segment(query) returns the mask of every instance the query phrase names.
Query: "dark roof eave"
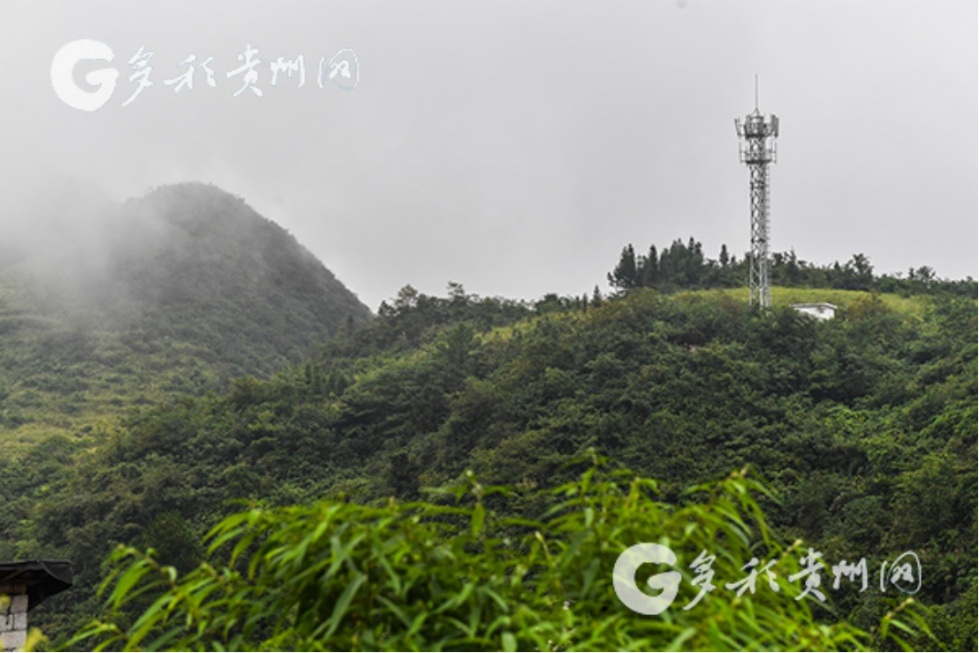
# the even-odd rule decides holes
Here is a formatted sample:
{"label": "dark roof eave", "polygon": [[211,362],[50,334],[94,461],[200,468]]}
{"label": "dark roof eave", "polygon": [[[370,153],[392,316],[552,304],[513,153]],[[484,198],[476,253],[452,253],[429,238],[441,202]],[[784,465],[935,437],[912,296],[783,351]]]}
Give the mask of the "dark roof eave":
{"label": "dark roof eave", "polygon": [[29,597],[29,610],[46,598],[67,590],[73,585],[71,562],[66,560],[50,559],[44,560],[38,559],[34,560],[13,562],[0,562],[0,587],[6,586],[21,585],[25,586]]}

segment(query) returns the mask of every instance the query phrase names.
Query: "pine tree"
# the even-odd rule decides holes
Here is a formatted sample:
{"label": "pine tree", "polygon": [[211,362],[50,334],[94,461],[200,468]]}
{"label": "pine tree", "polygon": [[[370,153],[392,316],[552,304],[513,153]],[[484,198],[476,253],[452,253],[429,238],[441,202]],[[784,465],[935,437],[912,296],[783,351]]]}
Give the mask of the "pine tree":
{"label": "pine tree", "polygon": [[685,264],[685,280],[687,287],[696,287],[700,282],[705,271],[705,262],[702,249],[702,244],[690,236],[687,249],[687,256]]}
{"label": "pine tree", "polygon": [[591,303],[593,307],[597,307],[601,306],[603,302],[603,298],[597,283],[594,289]]}
{"label": "pine tree", "polygon": [[655,287],[659,280],[659,259],[657,250],[655,245],[651,245],[648,253],[644,260],[644,264],[641,272],[640,285],[647,287]]}
{"label": "pine tree", "polygon": [[632,244],[630,244],[623,248],[619,263],[613,271],[607,275],[608,282],[613,287],[622,291],[637,287],[637,269],[635,253]]}

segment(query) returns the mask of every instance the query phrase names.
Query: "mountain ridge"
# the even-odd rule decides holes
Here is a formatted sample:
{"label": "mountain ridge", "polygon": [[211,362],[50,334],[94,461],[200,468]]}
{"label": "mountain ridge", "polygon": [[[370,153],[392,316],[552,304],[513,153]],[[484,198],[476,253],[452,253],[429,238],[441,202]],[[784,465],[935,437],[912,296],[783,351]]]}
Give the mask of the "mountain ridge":
{"label": "mountain ridge", "polygon": [[0,257],[0,433],[37,422],[40,430],[69,428],[118,406],[170,398],[174,394],[225,389],[232,378],[247,375],[265,378],[288,364],[301,361],[340,330],[372,320],[372,312],[291,234],[247,205],[244,200],[209,184],[191,183],[160,187],[122,204],[80,205],[78,218],[71,217],[72,193],[68,192],[40,216],[27,237],[15,245],[7,242]]}

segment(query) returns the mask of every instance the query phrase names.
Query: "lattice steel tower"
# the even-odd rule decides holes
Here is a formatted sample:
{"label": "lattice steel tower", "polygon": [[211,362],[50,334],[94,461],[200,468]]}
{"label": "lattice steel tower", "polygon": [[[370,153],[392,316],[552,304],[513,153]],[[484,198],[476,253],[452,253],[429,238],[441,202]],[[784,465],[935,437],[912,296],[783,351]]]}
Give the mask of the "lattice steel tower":
{"label": "lattice steel tower", "polygon": [[775,115],[770,115],[767,120],[758,110],[758,88],[756,75],[755,86],[755,110],[743,120],[735,119],[736,129],[739,139],[740,161],[748,165],[750,172],[751,232],[751,254],[749,280],[749,302],[767,308],[771,306],[771,296],[769,282],[769,187],[768,164],[776,161],[777,152],[776,141],[779,130],[779,121]]}

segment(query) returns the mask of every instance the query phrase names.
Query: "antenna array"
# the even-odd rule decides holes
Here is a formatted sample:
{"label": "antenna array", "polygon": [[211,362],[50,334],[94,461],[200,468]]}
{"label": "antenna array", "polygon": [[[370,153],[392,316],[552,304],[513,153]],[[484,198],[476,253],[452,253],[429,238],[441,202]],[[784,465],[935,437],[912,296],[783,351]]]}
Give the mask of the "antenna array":
{"label": "antenna array", "polygon": [[766,119],[758,110],[758,80],[755,76],[755,109],[742,120],[735,119],[736,130],[739,138],[740,161],[748,165],[750,173],[751,237],[751,254],[749,280],[749,302],[768,309],[771,305],[771,295],[769,283],[769,180],[768,165],[775,162],[777,157],[776,139],[779,133],[779,120],[774,114]]}

